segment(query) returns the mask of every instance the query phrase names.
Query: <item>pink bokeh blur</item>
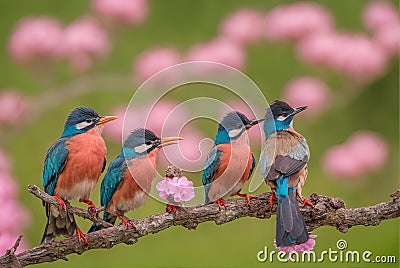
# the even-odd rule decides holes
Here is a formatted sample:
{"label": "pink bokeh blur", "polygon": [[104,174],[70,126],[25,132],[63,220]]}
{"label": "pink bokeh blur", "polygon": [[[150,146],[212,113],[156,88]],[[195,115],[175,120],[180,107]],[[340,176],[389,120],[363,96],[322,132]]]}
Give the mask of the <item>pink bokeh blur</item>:
{"label": "pink bokeh blur", "polygon": [[103,57],[109,53],[111,48],[111,42],[106,31],[104,30],[94,18],[88,17],[83,17],[74,21],[66,27],[62,35],[59,45],[59,54],[70,63],[74,70],[78,72],[85,72],[91,68],[96,58]]}
{"label": "pink bokeh blur", "polygon": [[39,66],[52,62],[58,58],[58,50],[62,33],[62,27],[56,19],[44,16],[38,17],[27,17],[18,22],[8,41],[8,52],[11,58],[19,64]]}
{"label": "pink bokeh blur", "polygon": [[394,24],[399,24],[399,17],[398,8],[389,1],[381,0],[376,0],[368,3],[365,7],[363,11],[362,18],[363,16],[363,22],[366,28],[372,32],[379,31],[384,28]]}
{"label": "pink bokeh blur", "polygon": [[246,8],[242,8],[232,13],[225,18],[223,20],[219,27],[219,31],[220,35],[229,39],[239,44],[243,44],[244,45],[254,43],[261,40],[263,38],[264,22],[264,18],[263,14],[259,11],[254,9]]}
{"label": "pink bokeh blur", "polygon": [[164,69],[182,62],[182,57],[179,52],[175,49],[171,47],[154,47],[156,48],[151,48],[139,54],[135,60],[133,70],[135,82],[142,83],[153,75],[163,70]]}
{"label": "pink bokeh blur", "polygon": [[328,108],[330,100],[331,95],[330,90],[326,84],[322,81],[314,77],[295,77],[284,87],[283,98],[293,107],[297,107],[307,105],[308,107],[302,114],[311,116],[315,116],[323,111]]}
{"label": "pink bokeh blur", "polygon": [[310,2],[298,2],[290,4],[277,6],[268,12],[265,19],[265,34],[268,40],[284,42],[287,41],[294,41],[305,37],[310,34],[318,32],[330,30],[333,26],[333,20],[331,15],[321,4]]}
{"label": "pink bokeh blur", "polygon": [[107,23],[117,26],[123,26],[138,25],[144,22],[148,15],[148,4],[146,0],[92,0],[91,5],[93,11],[103,20]]}
{"label": "pink bokeh blur", "polygon": [[348,178],[359,177],[367,173],[378,169],[384,166],[387,157],[389,152],[388,146],[384,139],[379,135],[373,132],[367,131],[361,131],[354,134],[343,144],[332,147],[324,155],[322,163],[325,171],[332,176],[340,178]]}
{"label": "pink bokeh blur", "polygon": [[27,99],[23,95],[17,91],[12,89],[5,89],[0,92],[0,127],[3,125],[19,125],[24,121],[24,117],[27,113],[29,109],[29,103]]}

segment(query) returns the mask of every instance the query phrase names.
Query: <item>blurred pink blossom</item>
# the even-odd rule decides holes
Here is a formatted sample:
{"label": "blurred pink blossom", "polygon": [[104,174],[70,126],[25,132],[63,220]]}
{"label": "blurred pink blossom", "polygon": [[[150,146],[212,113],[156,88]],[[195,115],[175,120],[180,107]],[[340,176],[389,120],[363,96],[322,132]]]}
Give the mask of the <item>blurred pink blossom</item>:
{"label": "blurred pink blossom", "polygon": [[183,61],[181,56],[177,50],[173,48],[167,47],[158,47],[149,49],[141,53],[136,59],[134,63],[134,77],[137,82],[142,83],[153,75],[161,71],[166,68],[180,63]]}
{"label": "blurred pink blossom", "polygon": [[1,171],[0,169],[0,186],[1,184],[0,191],[0,204],[11,202],[16,202],[13,200],[17,197],[18,191],[18,186],[15,180],[13,179],[8,171]]}
{"label": "blurred pink blossom", "polygon": [[335,146],[328,150],[323,157],[323,166],[326,172],[333,176],[344,178],[356,177],[380,168],[384,165],[388,154],[388,147],[383,138],[372,132],[362,131],[354,134],[343,144]]}
{"label": "blurred pink blossom", "polygon": [[[0,230],[0,256],[4,255],[8,249],[12,248],[14,245],[17,239],[20,234],[11,234],[7,232],[1,232]],[[28,249],[28,248],[23,238],[19,246],[16,250],[15,253],[17,254]]]}
{"label": "blurred pink blossom", "polygon": [[312,33],[329,30],[332,28],[333,23],[331,14],[320,4],[311,2],[295,2],[297,3],[277,6],[267,13],[265,21],[265,30],[266,36],[269,40],[278,41],[291,41],[300,39]]}
{"label": "blurred pink blossom", "polygon": [[62,39],[59,43],[60,48],[59,52],[61,56],[69,61],[74,69],[79,72],[85,72],[91,68],[94,60],[98,57],[104,57],[109,53],[111,46],[109,38],[106,31],[92,18],[88,17],[83,17],[69,24],[63,32]]}
{"label": "blurred pink blossom", "polygon": [[179,177],[170,178],[166,177],[161,181],[157,183],[156,188],[159,192],[160,198],[166,200],[174,200],[174,202],[185,202],[191,200],[195,195],[194,191],[193,182],[189,180],[185,176],[178,178]]}
{"label": "blurred pink blossom", "polygon": [[386,55],[390,57],[390,56],[399,54],[400,48],[400,23],[395,23],[397,24],[390,24],[385,27],[381,28],[374,33],[373,35],[373,39],[375,42],[377,44],[382,48]]}
{"label": "blurred pink blossom", "polygon": [[9,125],[17,125],[23,120],[28,110],[29,105],[26,99],[18,91],[14,90],[5,90],[0,92],[0,126],[4,124]]}
{"label": "blurred pink blossom", "polygon": [[305,115],[313,116],[317,114],[326,109],[329,104],[330,91],[327,85],[322,81],[316,78],[312,77],[298,77],[293,79],[285,86],[284,91],[284,99],[294,107],[302,106],[307,105],[308,107],[304,112]]}
{"label": "blurred pink blossom", "polygon": [[278,247],[277,248],[276,243],[274,240],[274,245],[276,249],[280,251],[284,251],[290,254],[290,252],[296,251],[297,252],[308,252],[312,251],[315,245],[315,238],[318,236],[314,234],[310,234],[309,237],[309,239],[304,243],[298,245],[282,247]]}
{"label": "blurred pink blossom", "polygon": [[365,35],[361,34],[353,34],[333,32],[318,33],[302,39],[297,48],[298,56],[303,60],[310,63],[323,65],[331,69],[344,74],[349,77],[358,82],[369,82],[382,74],[386,70],[387,58],[382,48]]}
{"label": "blurred pink blossom", "polygon": [[5,231],[11,233],[17,233],[22,232],[25,227],[29,225],[30,220],[30,216],[28,212],[15,200],[11,199],[1,204],[2,209],[0,211],[0,218],[2,219],[0,222],[0,230]]}
{"label": "blurred pink blossom", "polygon": [[147,17],[148,13],[148,4],[146,0],[92,0],[92,10],[107,22],[116,25],[137,25],[143,23]]}
{"label": "blurred pink blossom", "polygon": [[399,18],[398,8],[389,1],[380,0],[376,0],[368,3],[368,4],[363,11],[363,21],[366,28],[373,32],[382,30],[384,28],[393,25],[399,24],[400,21]]}
{"label": "blurred pink blossom", "polygon": [[187,53],[186,60],[189,61],[206,61],[215,62],[227,65],[240,70],[244,70],[246,59],[246,54],[244,50],[241,46],[227,38],[219,37],[207,43],[198,44],[193,46]]}
{"label": "blurred pink blossom", "polygon": [[25,18],[18,22],[8,42],[8,52],[12,59],[21,64],[43,65],[57,59],[57,51],[59,46],[62,33],[62,27],[56,19],[49,17],[41,16],[43,17],[31,17]]}
{"label": "blurred pink blossom", "polygon": [[256,42],[260,40],[263,36],[264,21],[264,17],[262,13],[256,10],[248,8],[243,8],[234,12],[224,19],[220,26],[219,31],[221,35],[239,44],[247,44]]}
{"label": "blurred pink blossom", "polygon": [[134,126],[133,127],[132,122],[124,122],[125,120],[124,119],[126,108],[125,106],[120,106],[113,108],[109,113],[115,116],[116,116],[120,119],[118,120],[114,120],[106,124],[105,125],[103,132],[105,137],[106,137],[110,139],[115,142],[121,142],[122,140],[122,128],[124,127],[124,123],[127,125],[125,126],[131,130],[131,131],[135,129],[141,127],[139,126]]}

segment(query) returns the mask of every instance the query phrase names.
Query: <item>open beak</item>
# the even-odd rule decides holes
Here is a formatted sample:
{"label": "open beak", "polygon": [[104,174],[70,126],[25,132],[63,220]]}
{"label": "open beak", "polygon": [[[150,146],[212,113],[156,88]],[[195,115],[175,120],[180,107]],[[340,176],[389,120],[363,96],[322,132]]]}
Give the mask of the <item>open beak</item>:
{"label": "open beak", "polygon": [[249,129],[254,126],[265,120],[266,119],[262,118],[260,119],[255,119],[251,121],[250,122],[247,126],[246,124],[246,129]]}
{"label": "open beak", "polygon": [[99,121],[98,121],[96,125],[102,125],[113,120],[118,119],[118,117],[116,116],[102,116]]}
{"label": "open beak", "polygon": [[176,144],[178,140],[182,140],[185,138],[179,137],[169,137],[161,139],[160,144],[158,146],[159,148],[174,144]]}
{"label": "open beak", "polygon": [[296,114],[300,113],[300,112],[305,110],[308,106],[302,106],[300,107],[294,108],[294,110],[291,114],[291,116],[294,116]]}

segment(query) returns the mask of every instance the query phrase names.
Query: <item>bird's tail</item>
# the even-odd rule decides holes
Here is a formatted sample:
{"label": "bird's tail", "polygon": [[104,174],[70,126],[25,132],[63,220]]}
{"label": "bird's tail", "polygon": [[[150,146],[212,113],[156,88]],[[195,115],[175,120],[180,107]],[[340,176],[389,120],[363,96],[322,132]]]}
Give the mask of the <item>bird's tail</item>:
{"label": "bird's tail", "polygon": [[[114,225],[115,221],[116,221],[117,217],[113,215],[111,215],[105,211],[104,210],[103,219],[103,220]],[[88,229],[88,233],[94,232],[100,230],[104,228],[104,227],[99,226],[94,223],[93,223],[89,230]]]}
{"label": "bird's tail", "polygon": [[295,191],[291,188],[288,188],[289,177],[284,177],[277,180],[278,208],[277,212],[276,231],[276,246],[282,247],[305,243],[309,237],[303,217],[299,209]]}
{"label": "bird's tail", "polygon": [[67,236],[71,236],[75,234],[76,228],[76,224],[73,213],[66,212],[66,217],[61,217],[60,213],[58,208],[50,204],[46,204],[46,214],[48,219],[41,242],[41,244],[49,242],[54,241],[55,237],[62,235]]}

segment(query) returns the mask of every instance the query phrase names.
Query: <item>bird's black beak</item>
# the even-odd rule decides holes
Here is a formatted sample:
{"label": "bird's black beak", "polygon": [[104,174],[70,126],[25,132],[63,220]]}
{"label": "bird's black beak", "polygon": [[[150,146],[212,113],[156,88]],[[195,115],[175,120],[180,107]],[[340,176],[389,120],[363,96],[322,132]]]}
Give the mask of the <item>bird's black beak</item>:
{"label": "bird's black beak", "polygon": [[257,119],[251,120],[249,124],[246,125],[246,129],[249,129],[254,126],[265,120],[264,118],[260,118],[262,119]]}
{"label": "bird's black beak", "polygon": [[185,138],[179,137],[169,137],[161,139],[158,146],[159,148],[168,146],[169,145],[176,144],[178,140],[182,140]]}
{"label": "bird's black beak", "polygon": [[292,116],[293,116],[305,110],[307,110],[305,109],[309,106],[303,106],[295,108],[294,107],[294,111],[289,115]]}

